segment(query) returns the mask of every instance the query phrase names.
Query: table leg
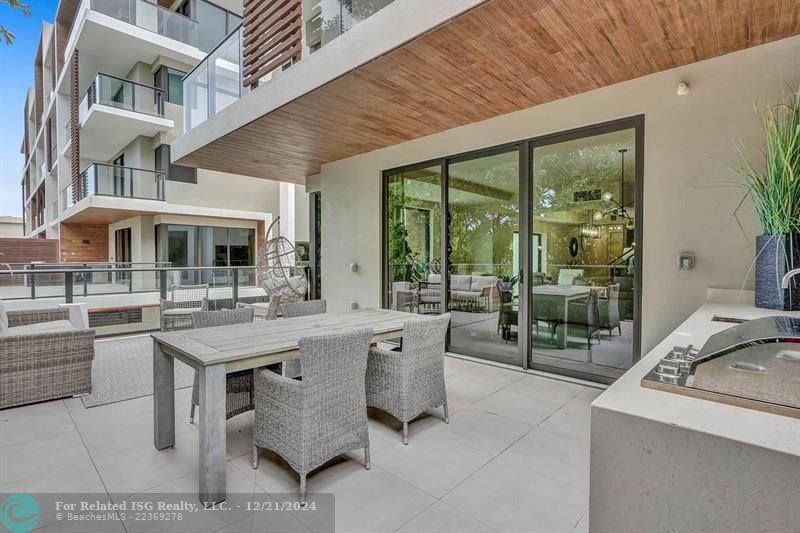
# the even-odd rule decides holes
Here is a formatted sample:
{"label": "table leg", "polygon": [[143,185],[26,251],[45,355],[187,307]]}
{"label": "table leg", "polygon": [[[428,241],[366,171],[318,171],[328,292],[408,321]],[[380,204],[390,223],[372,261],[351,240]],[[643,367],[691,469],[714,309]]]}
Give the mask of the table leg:
{"label": "table leg", "polygon": [[159,343],[154,340],[153,345],[154,414],[154,446],[160,450],[175,446],[175,436],[174,379],[174,358],[162,351]]}
{"label": "table leg", "polygon": [[200,501],[206,504],[221,502],[226,499],[226,394],[226,376],[225,365],[211,365],[199,369],[200,393],[199,397],[200,409],[199,470],[199,493]]}
{"label": "table leg", "polygon": [[568,306],[569,298],[563,298],[563,302],[564,316],[563,325],[561,334],[561,338],[558,340],[562,349],[567,349],[568,327]]}

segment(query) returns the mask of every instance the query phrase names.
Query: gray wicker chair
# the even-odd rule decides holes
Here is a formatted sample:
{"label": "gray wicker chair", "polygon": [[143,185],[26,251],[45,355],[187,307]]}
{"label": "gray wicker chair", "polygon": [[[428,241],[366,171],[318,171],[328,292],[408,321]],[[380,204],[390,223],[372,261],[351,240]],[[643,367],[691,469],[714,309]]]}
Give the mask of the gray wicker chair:
{"label": "gray wicker chair", "polygon": [[410,320],[405,322],[403,331],[401,351],[387,350],[376,346],[370,349],[366,378],[366,397],[368,406],[376,407],[390,414],[403,423],[403,443],[408,445],[408,423],[427,409],[443,406],[445,422],[449,423],[444,373],[445,338],[450,318],[449,312],[431,320]]}
{"label": "gray wicker chair", "polygon": [[237,302],[236,307],[237,309],[242,308],[250,308],[254,310],[254,320],[268,321],[277,319],[280,302],[280,296],[274,293],[270,298],[265,308],[263,304],[257,305],[241,302]]}
{"label": "gray wicker chair", "polygon": [[[311,315],[322,314],[326,312],[326,300],[321,299],[317,300],[312,300],[280,304],[280,310],[284,318],[292,318]],[[287,377],[294,378],[299,378],[302,374],[301,364],[299,359],[287,361],[282,364],[282,374]]]}
{"label": "gray wicker chair", "polygon": [[209,287],[207,283],[200,285],[176,285],[171,288],[171,299],[160,299],[160,313],[161,331],[172,331],[193,328],[190,314],[194,311],[208,311],[209,303]]}
{"label": "gray wicker chair", "polygon": [[266,448],[280,455],[300,476],[300,495],[304,498],[306,490],[306,477],[309,472],[342,453],[364,447],[366,468],[370,469],[369,440],[365,393],[365,375],[372,330],[368,328],[340,334],[301,338],[298,343],[302,355],[304,374],[302,381],[294,380],[264,369],[258,370],[255,375],[255,415],[252,466],[257,470],[259,448]]}
{"label": "gray wicker chair", "polygon": [[[253,409],[253,370],[246,370],[226,374],[226,420]],[[190,314],[194,328],[200,328],[237,324],[253,322],[254,310],[245,307],[245,309],[210,311],[201,311],[193,312]],[[199,404],[199,374],[196,370],[193,385],[190,412],[190,423],[194,422],[195,409]]]}
{"label": "gray wicker chair", "polygon": [[69,310],[65,308],[42,309],[5,312],[0,303],[0,331],[0,409],[87,393],[91,392],[91,371],[94,354],[94,330],[76,328],[69,323]]}

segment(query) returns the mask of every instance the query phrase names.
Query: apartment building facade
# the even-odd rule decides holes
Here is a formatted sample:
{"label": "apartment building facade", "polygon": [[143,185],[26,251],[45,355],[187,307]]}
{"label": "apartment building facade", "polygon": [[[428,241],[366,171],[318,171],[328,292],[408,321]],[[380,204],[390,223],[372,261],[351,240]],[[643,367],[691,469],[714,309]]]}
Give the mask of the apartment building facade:
{"label": "apartment building facade", "polygon": [[44,23],[34,66],[34,86],[29,91],[24,110],[25,132],[21,150],[26,159],[21,182],[26,237],[58,239],[61,262],[171,263],[176,266],[254,266],[258,247],[273,219],[283,214],[281,233],[296,241],[308,241],[308,198],[303,187],[240,175],[171,164],[170,144],[183,133],[183,77],[241,23],[242,3],[235,1],[182,0],[178,2],[141,0],[61,0],[54,24]]}

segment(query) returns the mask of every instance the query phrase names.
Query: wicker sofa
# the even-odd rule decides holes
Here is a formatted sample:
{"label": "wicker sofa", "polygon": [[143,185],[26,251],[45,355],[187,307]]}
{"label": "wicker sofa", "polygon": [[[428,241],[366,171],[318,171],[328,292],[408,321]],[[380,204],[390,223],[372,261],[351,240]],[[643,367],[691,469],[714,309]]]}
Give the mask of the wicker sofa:
{"label": "wicker sofa", "polygon": [[[492,312],[498,309],[500,300],[496,285],[498,280],[497,276],[466,275],[452,274],[450,278],[450,303],[453,309],[487,312]],[[441,286],[441,274],[429,274],[427,281],[420,283],[419,300],[420,305],[435,305],[440,302]]]}
{"label": "wicker sofa", "polygon": [[0,409],[86,393],[91,391],[91,368],[94,355],[94,330],[88,329],[88,325],[70,318],[71,310],[65,307],[59,308],[16,311],[7,311],[0,301]]}

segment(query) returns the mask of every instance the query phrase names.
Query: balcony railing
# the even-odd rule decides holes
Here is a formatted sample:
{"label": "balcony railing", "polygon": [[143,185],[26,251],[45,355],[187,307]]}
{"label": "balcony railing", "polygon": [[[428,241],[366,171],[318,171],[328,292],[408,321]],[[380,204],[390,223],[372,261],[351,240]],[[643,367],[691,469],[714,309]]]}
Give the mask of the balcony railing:
{"label": "balcony railing", "polygon": [[196,21],[146,0],[91,0],[91,9],[116,19],[153,32],[168,38],[193,46],[197,46],[197,40],[198,25]]}
{"label": "balcony railing", "polygon": [[80,189],[76,196],[73,192],[73,183],[69,184],[63,191],[63,203],[66,210],[77,202],[89,196],[107,196],[164,201],[165,197],[165,172],[155,171],[96,163],[94,163],[81,173],[79,181]]}
{"label": "balcony railing", "polygon": [[81,102],[80,111],[82,121],[95,103],[144,114],[163,117],[165,96],[164,91],[158,88],[132,81],[101,73],[97,75],[88,88]]}
{"label": "balcony railing", "polygon": [[243,96],[246,90],[243,86],[242,51],[243,28],[240,24],[200,63],[184,78],[183,83],[185,132],[190,130]]}

